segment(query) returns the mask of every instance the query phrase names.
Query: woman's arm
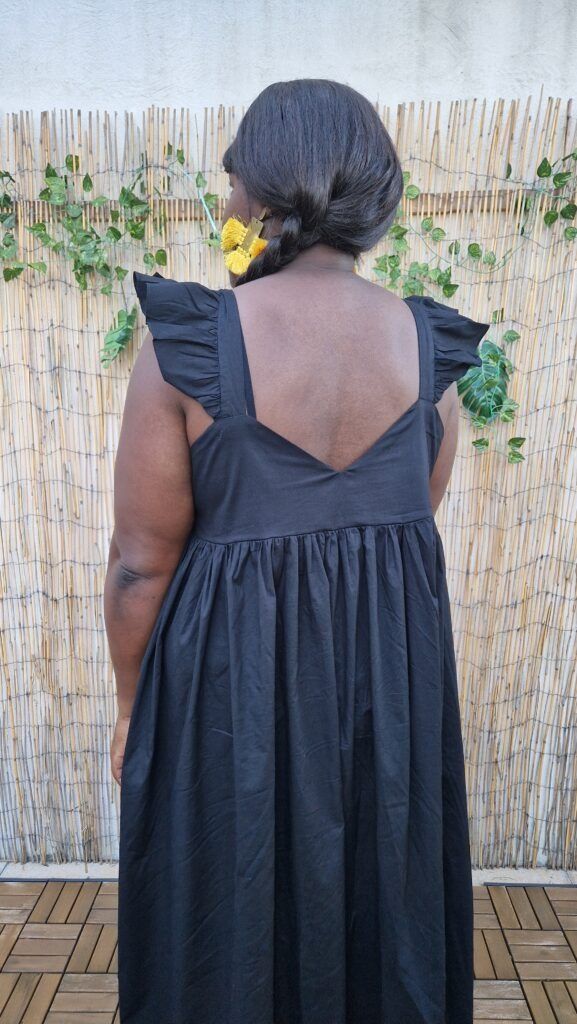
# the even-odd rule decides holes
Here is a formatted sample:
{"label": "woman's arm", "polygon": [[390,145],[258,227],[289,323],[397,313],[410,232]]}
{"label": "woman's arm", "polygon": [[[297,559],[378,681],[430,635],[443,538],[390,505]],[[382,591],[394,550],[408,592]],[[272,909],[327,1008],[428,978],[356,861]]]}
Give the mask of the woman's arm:
{"label": "woman's arm", "polygon": [[446,490],[452,471],[457,448],[460,407],[456,382],[454,380],[444,392],[437,405],[444,427],[444,433],[443,438],[430,480],[430,494],[433,513],[437,511]]}
{"label": "woman's arm", "polygon": [[114,524],[104,588],[104,618],[116,681],[119,723],[113,744],[113,775],[120,782],[121,757],[142,659],[163,599],[193,525],[194,513],[189,447],[185,414],[178,390],[165,382],[160,373],[150,335],[148,331],[129,379],[114,471]]}

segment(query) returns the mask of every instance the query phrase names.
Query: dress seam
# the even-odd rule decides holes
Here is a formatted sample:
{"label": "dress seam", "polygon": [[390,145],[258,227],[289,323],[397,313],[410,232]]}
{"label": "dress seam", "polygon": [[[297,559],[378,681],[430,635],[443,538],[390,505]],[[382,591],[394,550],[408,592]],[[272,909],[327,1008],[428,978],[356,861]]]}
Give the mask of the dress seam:
{"label": "dress seam", "polygon": [[269,540],[280,540],[292,537],[306,536],[313,534],[324,534],[337,533],[353,529],[359,530],[376,529],[386,526],[401,527],[408,524],[434,518],[434,514],[431,510],[413,518],[401,521],[397,520],[389,522],[358,524],[350,524],[339,527],[316,530],[301,531],[293,533],[286,533],[278,535],[270,535],[258,537],[239,538],[234,540],[224,541],[213,540],[193,531],[191,536],[210,545],[227,546],[234,544],[257,542],[261,542]]}

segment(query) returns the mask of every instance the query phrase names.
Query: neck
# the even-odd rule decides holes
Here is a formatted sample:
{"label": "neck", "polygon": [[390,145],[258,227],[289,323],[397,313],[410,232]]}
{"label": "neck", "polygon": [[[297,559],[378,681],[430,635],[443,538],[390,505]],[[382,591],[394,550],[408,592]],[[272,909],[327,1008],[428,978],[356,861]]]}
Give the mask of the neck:
{"label": "neck", "polygon": [[290,272],[296,273],[304,270],[308,272],[314,271],[349,272],[354,271],[355,259],[353,255],[342,251],[321,242],[317,242],[301,252],[282,270],[283,275]]}

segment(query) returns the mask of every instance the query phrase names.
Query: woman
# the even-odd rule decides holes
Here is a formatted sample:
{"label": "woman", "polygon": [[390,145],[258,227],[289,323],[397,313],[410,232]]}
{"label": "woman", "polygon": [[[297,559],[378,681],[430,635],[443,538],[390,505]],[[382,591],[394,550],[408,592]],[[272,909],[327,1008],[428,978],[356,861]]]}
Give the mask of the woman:
{"label": "woman", "polygon": [[472,887],[461,727],[444,555],[434,516],[449,479],[457,442],[457,379],[480,360],[476,347],[490,325],[476,322],[430,297],[401,298],[355,274],[355,259],[383,238],[402,196],[403,176],[394,146],[370,102],[350,87],[328,80],[307,79],[271,84],[251,104],[223,161],[232,189],[223,217],[260,220],[262,247],[228,289],[134,273],[136,290],[149,328],[130,378],[115,468],[115,525],[105,592],[106,621],[118,689],[119,716],[112,746],[112,773],[121,786],[119,885],[119,992],[122,1024],[469,1024],[472,1020]]}

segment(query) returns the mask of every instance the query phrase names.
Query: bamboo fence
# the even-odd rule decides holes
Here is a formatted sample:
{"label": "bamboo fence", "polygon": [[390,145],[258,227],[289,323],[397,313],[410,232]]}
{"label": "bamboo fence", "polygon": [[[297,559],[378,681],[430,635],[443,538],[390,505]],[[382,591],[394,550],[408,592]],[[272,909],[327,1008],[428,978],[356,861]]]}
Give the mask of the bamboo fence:
{"label": "bamboo fence", "polygon": [[[3,414],[1,421],[2,604],[0,722],[0,860],[53,862],[117,860],[119,791],[110,774],[109,747],[117,707],[103,619],[103,585],[112,526],[113,465],[127,381],[144,331],[140,313],[133,342],[106,370],[98,354],[117,309],[135,303],[130,270],[146,270],[141,253],[165,247],[169,259],[163,276],[229,286],[219,252],[205,244],[209,227],[193,184],[201,169],[209,192],[222,195],[226,181],[219,159],[243,111],[207,108],[201,125],[186,111],[151,107],[140,117],[62,110],[43,113],[37,125],[28,111],[9,115],[0,127],[0,168],[13,174],[17,201],[14,233],[21,257],[48,262],[46,275],[30,270],[0,285]],[[520,234],[521,199],[543,155],[553,160],[577,148],[575,116],[570,103],[542,96],[522,101],[425,103],[378,109],[420,194],[406,206],[413,224],[429,216],[453,238],[474,240],[506,259],[497,269],[469,260],[452,271],[460,290],[452,300],[436,297],[483,321],[502,308],[505,319],[488,333],[497,344],[508,327],[519,331],[520,340],[502,347],[515,366],[508,393],[520,404],[515,421],[476,431],[462,410],[458,453],[448,492],[436,517],[446,552],[459,676],[474,866],[577,868],[576,802],[577,786],[575,681],[577,573],[575,422],[577,389],[575,353],[577,243],[564,240],[560,225],[545,226],[540,206],[529,231]],[[41,247],[25,226],[44,219],[49,230],[54,210],[38,197],[47,163],[62,169],[66,154],[78,155],[81,169],[70,177],[92,176],[95,194],[116,197],[140,167],[159,230],[149,223],[145,243],[119,244],[116,260],[130,271],[109,297],[99,293],[103,280],[80,293],[67,261]],[[408,234],[412,259],[429,261],[439,250],[426,235]],[[510,435],[525,435],[525,462],[510,464],[502,452]],[[90,220],[101,234],[109,223],[110,203],[95,209]],[[183,151],[184,169],[167,168],[167,144]],[[384,244],[363,258],[361,270],[370,278],[375,257],[390,250]],[[476,451],[471,440],[486,433],[492,439],[489,452]]]}

